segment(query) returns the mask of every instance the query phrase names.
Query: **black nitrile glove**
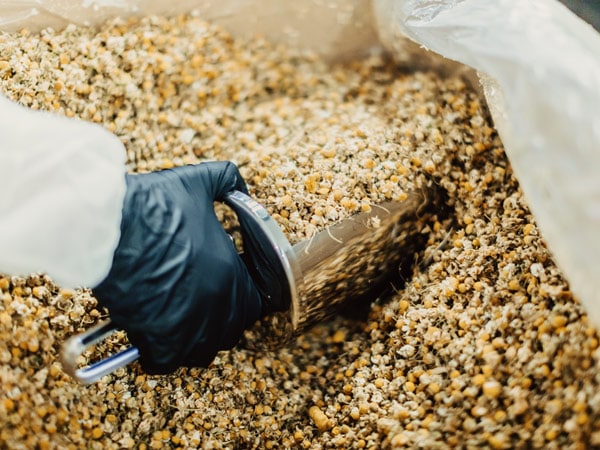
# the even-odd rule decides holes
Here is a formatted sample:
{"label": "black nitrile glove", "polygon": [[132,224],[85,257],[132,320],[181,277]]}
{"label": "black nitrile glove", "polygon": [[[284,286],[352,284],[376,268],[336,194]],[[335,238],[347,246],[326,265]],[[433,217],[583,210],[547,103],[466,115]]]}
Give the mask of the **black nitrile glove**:
{"label": "black nitrile glove", "polygon": [[234,164],[227,162],[215,162],[138,175],[128,175],[120,239],[109,275],[93,292],[101,305],[108,308],[113,323],[126,331],[129,339],[140,350],[140,363],[147,373],[169,373],[181,366],[208,366],[218,351],[229,349],[236,345],[245,329],[261,317],[261,296],[232,241],[216,217],[212,201],[221,200],[228,191],[237,190],[247,193],[245,184]]}

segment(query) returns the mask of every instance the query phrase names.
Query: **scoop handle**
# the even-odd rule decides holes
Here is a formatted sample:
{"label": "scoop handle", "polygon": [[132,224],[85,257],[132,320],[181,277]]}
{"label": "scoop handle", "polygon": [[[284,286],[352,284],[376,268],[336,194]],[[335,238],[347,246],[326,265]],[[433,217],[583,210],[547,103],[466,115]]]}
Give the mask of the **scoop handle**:
{"label": "scoop handle", "polygon": [[[68,338],[62,346],[61,357],[63,367],[65,372],[78,381],[84,384],[90,384],[122,367],[131,363],[139,358],[139,350],[133,346],[84,367],[78,369],[78,360],[87,349],[108,337],[118,328],[108,319],[82,333]],[[260,233],[264,242],[268,243],[276,254],[286,276],[292,299],[292,315],[296,301],[296,281],[300,276],[292,248],[275,221],[268,213],[265,208],[249,196],[239,191],[235,190],[226,194],[223,201],[233,209],[238,216],[242,216],[247,220],[251,221],[253,232]]]}
{"label": "scoop handle", "polygon": [[116,330],[116,326],[108,319],[99,323],[82,333],[71,337],[64,342],[61,353],[61,359],[64,371],[70,376],[83,384],[90,384],[111,373],[119,368],[127,365],[139,358],[139,350],[132,346],[83,368],[77,368],[77,361],[84,351],[93,345],[103,340],[110,335]]}

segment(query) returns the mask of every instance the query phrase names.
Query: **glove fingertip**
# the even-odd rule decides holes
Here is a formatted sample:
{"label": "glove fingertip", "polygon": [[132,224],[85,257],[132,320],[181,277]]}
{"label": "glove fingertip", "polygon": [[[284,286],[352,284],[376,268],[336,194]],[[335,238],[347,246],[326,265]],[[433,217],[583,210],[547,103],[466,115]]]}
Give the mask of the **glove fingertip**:
{"label": "glove fingertip", "polygon": [[213,200],[221,200],[226,193],[236,190],[248,194],[247,186],[239,171],[239,168],[231,161],[204,162],[209,173],[209,178],[211,182],[212,186]]}

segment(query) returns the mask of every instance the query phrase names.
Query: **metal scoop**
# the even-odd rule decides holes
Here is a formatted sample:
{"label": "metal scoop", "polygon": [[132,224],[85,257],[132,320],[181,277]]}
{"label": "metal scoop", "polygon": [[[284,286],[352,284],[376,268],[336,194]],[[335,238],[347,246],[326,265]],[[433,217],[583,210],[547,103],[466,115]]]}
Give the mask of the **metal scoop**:
{"label": "metal scoop", "polygon": [[[373,206],[370,212],[358,214],[344,220],[293,246],[288,241],[276,222],[259,203],[237,190],[226,195],[225,201],[251,229],[272,264],[279,264],[275,273],[281,274],[281,283],[287,291],[290,306],[287,311],[271,313],[245,332],[243,345],[257,349],[272,349],[280,346],[310,326],[334,314],[342,303],[365,297],[398,270],[403,261],[411,259],[423,244],[424,235],[422,231],[431,217],[429,206],[437,201],[433,191],[421,190],[412,193],[403,201],[388,202]],[[113,333],[116,327],[109,319],[78,335],[73,336],[64,342],[61,356],[64,369],[68,374],[82,383],[89,384],[137,359],[139,355],[138,348],[131,347],[85,367],[78,369],[78,361],[85,350]]]}

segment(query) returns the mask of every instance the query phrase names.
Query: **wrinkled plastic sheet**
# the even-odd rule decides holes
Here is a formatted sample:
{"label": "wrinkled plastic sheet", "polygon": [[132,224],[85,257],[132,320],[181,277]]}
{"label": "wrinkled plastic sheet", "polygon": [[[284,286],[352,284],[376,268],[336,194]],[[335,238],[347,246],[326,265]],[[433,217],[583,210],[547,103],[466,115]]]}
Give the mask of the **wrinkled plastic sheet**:
{"label": "wrinkled plastic sheet", "polygon": [[170,16],[194,10],[203,18],[220,25],[237,37],[244,37],[256,34],[263,34],[272,40],[296,47],[314,51],[329,59],[349,58],[365,53],[378,42],[372,19],[370,0],[175,0],[0,0],[0,30],[17,31],[23,28],[35,31],[48,27],[60,30],[69,24],[96,26],[113,17],[124,17],[154,14]]}
{"label": "wrinkled plastic sheet", "polygon": [[564,271],[574,293],[583,303],[597,326],[600,322],[600,137],[600,34],[556,0],[420,0],[379,0],[375,2],[378,25],[383,42],[392,49],[404,35],[440,54],[480,70],[482,85],[496,126],[502,138],[506,151],[532,211],[559,267]]}

